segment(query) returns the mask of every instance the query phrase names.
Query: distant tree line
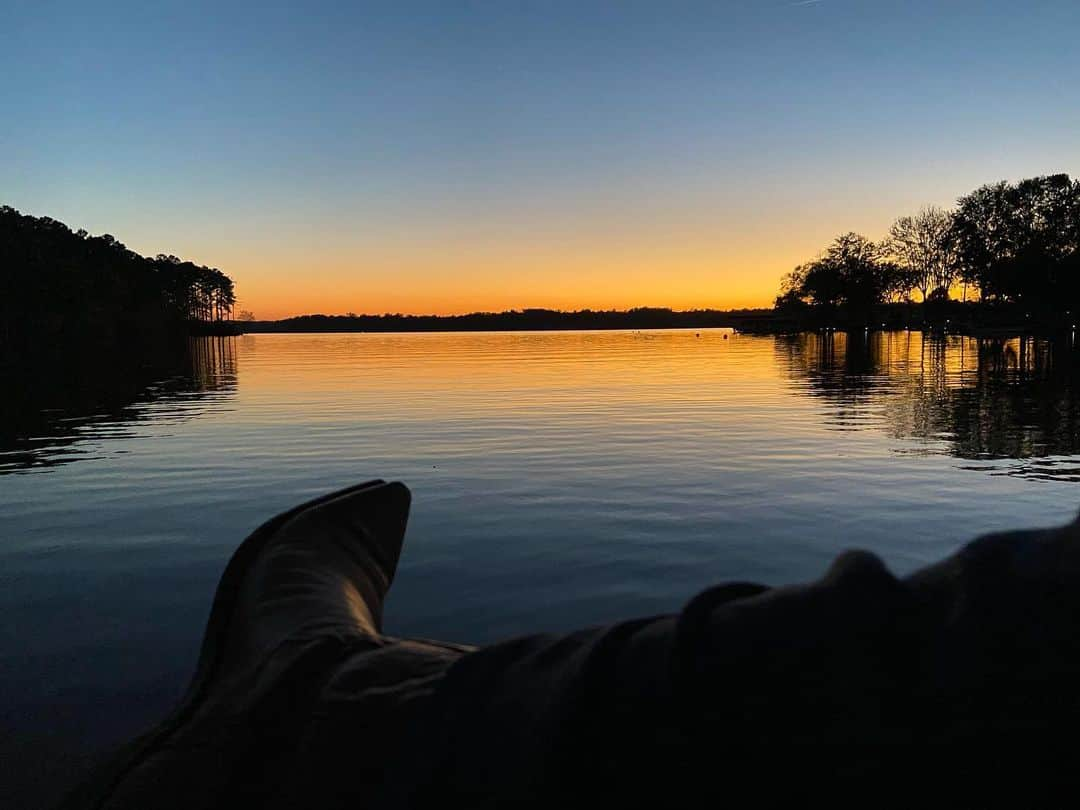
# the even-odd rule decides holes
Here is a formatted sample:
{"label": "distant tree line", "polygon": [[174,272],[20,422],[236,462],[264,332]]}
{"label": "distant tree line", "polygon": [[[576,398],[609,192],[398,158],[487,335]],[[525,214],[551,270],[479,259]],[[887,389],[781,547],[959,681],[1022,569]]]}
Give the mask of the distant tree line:
{"label": "distant tree line", "polygon": [[817,316],[851,322],[864,320],[876,305],[905,301],[946,302],[957,292],[963,301],[976,295],[983,304],[1010,305],[1034,317],[1052,318],[1080,307],[1080,181],[1073,181],[1066,173],[986,185],[960,198],[952,211],[930,206],[910,216],[899,217],[882,240],[876,242],[853,232],[838,237],[817,259],[797,267],[783,278],[775,309],[787,314],[814,312]]}
{"label": "distant tree line", "polygon": [[184,330],[198,325],[220,323],[230,318],[236,299],[232,280],[220,270],[195,264],[167,254],[146,259],[109,235],[91,236],[84,230],[75,231],[53,218],[24,215],[9,206],[1,206],[0,215],[0,344],[10,347],[31,341],[56,340],[68,344],[88,337],[113,339],[126,335],[137,337]]}
{"label": "distant tree line", "polygon": [[642,307],[621,311],[578,310],[570,312],[536,308],[495,313],[483,312],[449,316],[392,314],[376,315],[307,315],[276,321],[251,321],[243,325],[244,331],[255,332],[396,332],[615,329],[694,328],[737,326],[746,318],[768,314],[768,310],[736,310],[730,311],[706,310],[676,311],[665,308]]}

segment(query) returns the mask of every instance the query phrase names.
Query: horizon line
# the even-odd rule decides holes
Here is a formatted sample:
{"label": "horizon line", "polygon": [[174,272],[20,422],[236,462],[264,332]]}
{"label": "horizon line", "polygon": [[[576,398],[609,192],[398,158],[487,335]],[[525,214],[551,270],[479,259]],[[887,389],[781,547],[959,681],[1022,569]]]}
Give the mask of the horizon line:
{"label": "horizon line", "polygon": [[[587,307],[576,309],[563,309],[548,307],[527,307],[499,310],[474,310],[466,312],[438,314],[434,313],[407,313],[401,312],[361,313],[349,312],[333,314],[316,312],[272,318],[251,318],[245,322],[276,322],[305,318],[336,318],[349,319],[376,318],[430,318],[443,319],[464,318],[478,316],[507,316],[531,314],[562,315],[622,315],[634,313],[668,313],[676,315],[691,314],[723,314],[773,309],[772,305],[767,305],[719,308],[707,307],[680,309],[662,306],[642,305],[620,309],[616,308],[599,309]],[[242,323],[246,321],[234,318],[233,322]]]}

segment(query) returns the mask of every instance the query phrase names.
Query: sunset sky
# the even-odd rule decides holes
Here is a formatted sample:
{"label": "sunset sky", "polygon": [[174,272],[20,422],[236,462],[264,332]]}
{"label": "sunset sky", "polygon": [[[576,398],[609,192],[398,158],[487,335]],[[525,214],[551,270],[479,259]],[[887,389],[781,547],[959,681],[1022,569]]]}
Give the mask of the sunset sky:
{"label": "sunset sky", "polygon": [[1063,171],[1080,174],[1080,2],[1012,2],[566,2],[282,3],[38,2],[7,2],[0,18],[0,203],[116,237],[142,254],[171,253],[220,268],[235,279],[241,307],[264,319],[313,312],[458,312],[528,307],[729,307],[770,304],[781,275],[846,229],[881,237],[893,217],[930,202],[943,205],[984,182]]}

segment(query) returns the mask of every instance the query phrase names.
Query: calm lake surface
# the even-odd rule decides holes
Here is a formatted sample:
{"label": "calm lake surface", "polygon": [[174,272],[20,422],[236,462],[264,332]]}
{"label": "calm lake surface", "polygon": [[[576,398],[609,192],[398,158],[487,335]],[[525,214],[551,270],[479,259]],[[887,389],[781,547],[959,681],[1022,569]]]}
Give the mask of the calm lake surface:
{"label": "calm lake surface", "polygon": [[192,667],[217,578],[234,547],[257,523],[302,500],[371,477],[404,480],[415,493],[403,561],[387,609],[387,632],[480,643],[542,629],[557,630],[680,608],[698,589],[733,577],[775,584],[816,576],[845,547],[870,548],[901,573],[949,553],[978,532],[1065,521],[1080,507],[1080,358],[1069,343],[929,337],[912,332],[753,337],[722,330],[635,332],[436,334],[255,335],[197,340],[187,366],[123,397],[76,410],[45,397],[32,419],[0,434],[0,760],[8,762],[4,778],[54,794],[90,753],[156,719],[180,693]]}

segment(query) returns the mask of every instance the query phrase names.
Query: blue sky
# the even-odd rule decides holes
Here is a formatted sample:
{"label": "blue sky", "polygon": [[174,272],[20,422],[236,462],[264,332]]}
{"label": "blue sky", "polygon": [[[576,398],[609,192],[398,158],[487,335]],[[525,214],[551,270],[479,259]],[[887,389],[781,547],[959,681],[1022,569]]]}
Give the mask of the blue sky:
{"label": "blue sky", "polygon": [[879,237],[893,217],[925,203],[945,204],[983,182],[1058,171],[1080,174],[1080,2],[729,3],[111,3],[9,2],[0,13],[0,202],[118,237],[142,253],[172,252],[220,267],[237,278],[240,296],[263,315],[283,315],[298,309],[439,311],[516,306],[734,305],[767,302],[780,275],[842,230],[857,229]]}

